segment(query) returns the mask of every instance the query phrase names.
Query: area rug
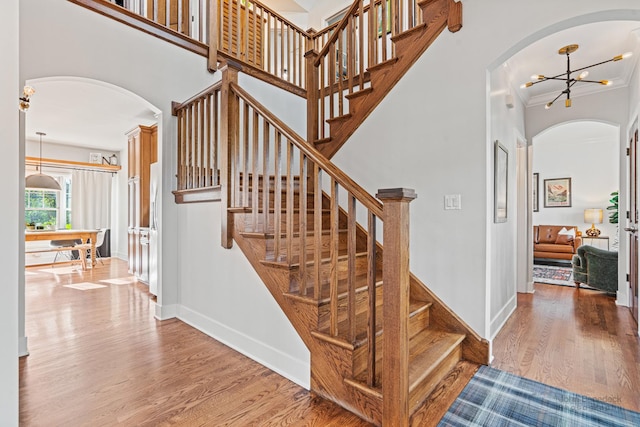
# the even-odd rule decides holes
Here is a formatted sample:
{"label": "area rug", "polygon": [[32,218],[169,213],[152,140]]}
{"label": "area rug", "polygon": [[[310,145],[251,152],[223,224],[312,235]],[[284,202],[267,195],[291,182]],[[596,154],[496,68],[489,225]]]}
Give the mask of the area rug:
{"label": "area rug", "polygon": [[564,267],[544,265],[533,265],[533,281],[539,283],[543,283],[568,286],[574,286],[572,268],[570,267]]}
{"label": "area rug", "polygon": [[546,385],[486,366],[482,366],[463,390],[438,425],[443,427],[498,426],[548,427],[555,426],[573,426],[577,427],[598,426],[627,427],[640,426],[640,414],[608,403]]}

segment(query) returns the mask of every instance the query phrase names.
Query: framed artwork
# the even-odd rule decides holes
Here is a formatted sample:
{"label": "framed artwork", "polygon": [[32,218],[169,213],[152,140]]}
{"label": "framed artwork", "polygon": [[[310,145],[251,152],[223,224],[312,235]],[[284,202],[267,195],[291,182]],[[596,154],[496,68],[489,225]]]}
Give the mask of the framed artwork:
{"label": "framed artwork", "polygon": [[508,152],[506,148],[496,140],[494,144],[494,223],[507,222],[508,187]]}
{"label": "framed artwork", "polygon": [[557,207],[571,207],[571,178],[557,178],[553,179],[544,179],[544,208]]}
{"label": "framed artwork", "polygon": [[532,188],[533,203],[532,204],[533,208],[533,212],[538,212],[539,210],[539,174],[537,173],[533,173]]}
{"label": "framed artwork", "polygon": [[89,154],[89,163],[100,164],[102,163],[102,154],[100,153],[93,153],[93,152]]}

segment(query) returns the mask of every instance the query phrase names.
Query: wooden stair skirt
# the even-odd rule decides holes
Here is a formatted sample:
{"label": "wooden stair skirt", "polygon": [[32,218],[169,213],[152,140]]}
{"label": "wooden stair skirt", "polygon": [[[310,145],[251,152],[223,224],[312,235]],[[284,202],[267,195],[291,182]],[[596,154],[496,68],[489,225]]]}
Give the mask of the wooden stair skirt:
{"label": "wooden stair skirt", "polygon": [[[263,215],[255,215],[251,207],[230,208],[234,216],[234,238],[304,341],[311,353],[311,389],[321,396],[335,402],[376,425],[382,425],[382,352],[385,335],[382,326],[383,312],[382,249],[377,250],[375,290],[376,295],[375,380],[371,386],[367,364],[369,343],[367,338],[368,310],[370,303],[367,288],[367,256],[359,253],[355,256],[356,304],[356,334],[354,340],[348,341],[347,320],[347,285],[349,273],[345,230],[339,230],[337,275],[338,281],[338,309],[337,336],[330,333],[330,297],[329,283],[332,270],[329,262],[331,241],[330,224],[323,218],[330,215],[323,210],[321,256],[315,257],[313,220],[309,220],[303,248],[299,231],[287,236],[283,225],[280,229],[282,243],[280,248],[274,247],[274,221],[277,215],[270,215],[268,224],[262,223]],[[416,279],[412,277],[411,284],[409,315],[409,401],[410,413],[416,412],[443,381],[451,381],[451,372],[466,359],[474,364],[487,363],[488,343],[464,332],[461,321],[454,315]],[[464,386],[476,369],[459,369],[466,375],[455,375],[455,380]],[[310,279],[314,275],[320,278],[319,296],[315,297],[313,286],[303,287],[302,283],[315,283]],[[270,213],[275,213],[273,187],[271,185],[269,207]],[[357,238],[359,250],[361,242],[366,242],[366,233],[360,229]],[[308,197],[309,216],[313,211],[313,197]],[[288,260],[283,245],[294,248]],[[323,195],[323,205],[329,205],[328,195]],[[259,194],[259,206],[263,206],[263,195]],[[247,195],[248,206],[255,206]],[[279,221],[286,221],[283,213]],[[320,258],[320,266],[315,265]],[[298,230],[297,221],[294,229]]]}
{"label": "wooden stair skirt", "polygon": [[423,0],[418,2],[418,6],[422,9],[423,23],[392,37],[391,41],[395,46],[395,56],[372,66],[367,69],[368,78],[365,85],[355,88],[353,93],[345,88],[342,93],[335,96],[342,96],[348,109],[348,113],[324,120],[329,124],[329,136],[315,139],[314,144],[318,150],[328,158],[332,157],[391,90],[416,61],[428,48],[447,26],[451,32],[458,32],[462,26],[462,4],[453,0]]}

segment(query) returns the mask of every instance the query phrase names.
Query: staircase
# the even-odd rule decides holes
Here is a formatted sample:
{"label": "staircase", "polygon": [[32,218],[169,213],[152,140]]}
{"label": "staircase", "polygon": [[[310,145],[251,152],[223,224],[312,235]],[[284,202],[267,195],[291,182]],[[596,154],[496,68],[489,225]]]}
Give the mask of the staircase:
{"label": "staircase", "polygon": [[[229,249],[235,240],[311,352],[311,390],[378,426],[435,425],[480,364],[488,364],[489,346],[418,279],[409,272],[409,206],[416,194],[406,189],[380,190],[375,199],[329,160],[447,25],[453,33],[461,28],[461,4],[451,0],[356,0],[341,22],[327,31],[306,35],[258,2],[211,1],[217,5],[209,24],[219,40],[209,40],[208,63],[213,70],[222,57],[222,81],[174,107],[178,131],[178,187],[175,200],[205,201],[197,192],[204,189],[217,194],[224,211],[221,244]],[[272,83],[308,99],[308,137],[300,137],[237,85],[237,72],[244,72]],[[247,38],[258,33],[275,37],[275,29],[287,27],[297,56],[306,44],[306,59],[277,56],[285,50],[282,39],[279,51],[271,41],[253,42]],[[227,33],[243,25],[254,28],[240,37]],[[91,2],[105,6],[105,0],[70,0],[88,7]],[[257,23],[266,17],[267,27],[258,30]],[[120,13],[114,5],[103,10]]]}
{"label": "staircase", "polygon": [[[367,193],[226,76],[233,75],[225,67],[222,88],[231,94],[229,109],[235,117],[222,117],[234,126],[230,138],[231,166],[220,177],[230,187],[228,219],[233,239],[244,253],[311,352],[311,387],[314,392],[341,405],[376,425],[408,425],[410,416],[420,410],[432,411],[431,419],[437,421],[448,406],[435,403],[425,409],[424,404],[435,391],[464,386],[479,363],[488,363],[488,344],[473,332],[415,277],[408,272],[408,235],[403,239],[401,229],[408,231],[408,205],[415,196],[410,190],[396,189],[378,193],[384,205]],[[379,237],[394,250],[386,257]],[[379,221],[384,223],[384,236],[376,235]],[[406,366],[406,388],[401,380],[403,362]],[[364,218],[365,227],[359,224],[359,218]]]}
{"label": "staircase", "polygon": [[[320,53],[307,52],[307,69],[310,74],[307,88],[317,88],[317,92],[310,89],[308,94],[309,124],[308,140],[312,142],[326,158],[331,158],[445,28],[453,32],[459,31],[462,26],[462,4],[453,0],[414,0],[374,1],[366,2],[359,0],[353,4]],[[394,17],[383,21],[380,16]],[[388,32],[390,37],[381,37]]]}

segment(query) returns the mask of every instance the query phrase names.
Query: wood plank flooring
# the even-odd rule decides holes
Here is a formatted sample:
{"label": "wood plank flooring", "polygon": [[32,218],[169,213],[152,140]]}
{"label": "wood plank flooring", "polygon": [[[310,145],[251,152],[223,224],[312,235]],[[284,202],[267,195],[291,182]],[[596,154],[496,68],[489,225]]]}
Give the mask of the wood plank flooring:
{"label": "wood plank flooring", "polygon": [[[20,360],[20,426],[326,426],[357,427],[370,425],[347,411],[314,395],[178,320],[158,321],[153,318],[154,304],[145,285],[130,281],[125,262],[113,259],[86,272],[76,270],[69,274],[42,272],[46,267],[28,268],[26,275],[26,331],[31,355]],[[494,367],[552,385],[612,402],[636,411],[640,410],[640,344],[633,332],[634,324],[626,308],[616,307],[613,298],[597,292],[552,285],[536,285],[535,295],[518,295],[519,307],[493,343]],[[453,390],[443,389],[436,398],[438,404],[419,411],[413,421],[412,426],[434,425],[444,411],[440,402]],[[66,287],[85,282],[105,286],[96,289],[82,290]],[[109,279],[122,279],[116,284],[101,282]],[[55,271],[68,271],[69,266],[60,266]]]}
{"label": "wood plank flooring", "polygon": [[[113,259],[86,272],[76,270],[70,274],[55,274],[39,271],[47,267],[26,269],[26,333],[29,340],[30,355],[20,360],[20,426],[169,426],[366,426],[370,425],[334,404],[320,398],[178,320],[157,321],[153,318],[154,304],[145,285],[130,281],[125,262]],[[84,282],[94,283],[105,287],[87,290],[79,290],[65,286]],[[108,284],[100,281],[112,278],[122,279],[122,284]],[[56,271],[67,271],[69,266],[59,266]]]}
{"label": "wood plank flooring", "polygon": [[535,294],[518,294],[518,308],[493,342],[493,367],[540,382],[601,400],[636,411],[640,411],[640,340],[635,332],[637,328],[627,307],[615,306],[615,298],[602,292],[557,285],[535,284]]}

